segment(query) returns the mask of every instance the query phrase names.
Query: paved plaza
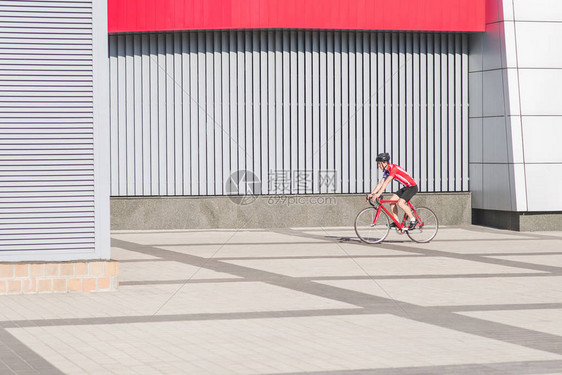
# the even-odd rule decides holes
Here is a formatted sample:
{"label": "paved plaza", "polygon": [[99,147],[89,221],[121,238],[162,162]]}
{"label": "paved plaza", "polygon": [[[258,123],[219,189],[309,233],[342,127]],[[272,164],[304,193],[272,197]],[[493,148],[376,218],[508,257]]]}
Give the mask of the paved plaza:
{"label": "paved plaza", "polygon": [[416,244],[395,233],[382,245],[362,245],[350,228],[306,228],[271,230],[215,230],[112,232],[113,257],[120,261],[120,287],[118,292],[79,294],[43,294],[0,297],[0,374],[345,374],[407,375],[420,374],[500,374],[515,375],[562,374],[562,232],[517,233],[474,226],[442,228],[431,244]]}

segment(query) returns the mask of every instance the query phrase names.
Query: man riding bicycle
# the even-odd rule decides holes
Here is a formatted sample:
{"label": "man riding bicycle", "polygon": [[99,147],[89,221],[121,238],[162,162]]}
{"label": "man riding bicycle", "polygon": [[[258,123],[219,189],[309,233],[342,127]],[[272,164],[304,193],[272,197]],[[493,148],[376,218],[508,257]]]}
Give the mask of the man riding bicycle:
{"label": "man riding bicycle", "polygon": [[[395,203],[390,204],[392,213],[398,223],[399,222],[397,205],[406,213],[410,220],[409,226],[406,230],[411,230],[415,228],[417,222],[406,202],[409,202],[414,195],[418,192],[418,187],[414,179],[402,168],[395,164],[390,164],[390,156],[387,152],[378,154],[376,159],[378,167],[383,171],[383,177],[373,190],[367,197],[367,201],[372,198],[378,199],[386,189],[389,183],[394,179],[404,185],[404,186],[393,194],[390,200],[394,201],[398,200],[397,204]],[[397,227],[396,223],[392,222],[389,227]]]}

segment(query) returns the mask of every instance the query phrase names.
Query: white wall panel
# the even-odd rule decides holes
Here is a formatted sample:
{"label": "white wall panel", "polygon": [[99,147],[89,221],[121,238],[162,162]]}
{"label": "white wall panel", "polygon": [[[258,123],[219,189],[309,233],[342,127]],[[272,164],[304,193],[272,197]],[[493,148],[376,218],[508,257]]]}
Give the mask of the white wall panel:
{"label": "white wall panel", "polygon": [[562,35],[562,22],[553,23],[541,22],[517,22],[515,25],[517,35],[517,55],[519,68],[562,68],[562,44],[560,40],[560,35]]}
{"label": "white wall panel", "polygon": [[483,128],[482,130],[483,118],[470,118],[469,121],[469,134],[470,138],[469,143],[469,163],[482,163],[483,139]]}
{"label": "white wall panel", "polygon": [[520,70],[511,68],[503,69],[503,76],[502,81],[504,93],[504,104],[506,113],[512,116],[521,115],[521,103],[522,97],[520,97],[520,93],[519,76]]}
{"label": "white wall panel", "polygon": [[516,27],[517,23],[513,22],[500,22],[501,28],[501,38],[503,39],[501,42],[501,52],[503,67],[512,68],[516,68],[518,65],[518,57],[519,51],[516,45],[517,38],[516,37]]}
{"label": "white wall panel", "polygon": [[483,94],[482,90],[483,82],[483,72],[470,72],[469,75],[469,101],[470,105],[469,110],[469,117],[472,118],[483,117]]}
{"label": "white wall panel", "polygon": [[509,165],[507,164],[482,164],[483,171],[482,186],[483,207],[487,209],[509,211],[514,210],[512,193],[509,184],[510,184]]}
{"label": "white wall panel", "polygon": [[519,69],[519,76],[521,103],[521,115],[562,115],[562,106],[559,104],[562,103],[562,69]]}
{"label": "white wall panel", "polygon": [[521,163],[517,163],[515,164],[509,164],[510,184],[509,189],[511,192],[511,196],[513,203],[512,209],[519,211],[526,211],[528,210],[526,177],[525,174],[526,165]]}
{"label": "white wall panel", "polygon": [[507,116],[506,118],[507,124],[512,124],[508,128],[508,139],[511,141],[508,143],[510,155],[509,163],[524,163],[523,141],[522,120],[522,116]]}
{"label": "white wall panel", "polygon": [[482,113],[484,117],[497,116],[504,116],[506,112],[504,98],[504,84],[508,84],[504,77],[504,70],[494,70],[490,71],[484,71],[482,74],[483,78],[482,83],[482,107]]}
{"label": "white wall panel", "polygon": [[[525,164],[527,192],[528,211],[558,211],[562,205],[562,194],[560,194],[560,176],[562,176],[562,163],[552,164]],[[547,180],[551,175],[555,181]]]}
{"label": "white wall panel", "polygon": [[[562,122],[560,117],[540,116],[526,116],[522,118],[523,130],[523,142],[525,154],[525,163],[562,163],[562,149],[560,146],[560,141],[562,138]],[[561,175],[557,183],[562,183],[562,177]]]}
{"label": "white wall panel", "polygon": [[510,21],[514,20],[515,15],[514,14],[514,2],[517,0],[491,0],[495,2],[497,1],[498,15],[500,21],[504,20],[506,21]]}
{"label": "white wall panel", "polygon": [[505,163],[509,162],[508,137],[506,126],[506,117],[491,117],[482,119],[482,162],[487,163]]}
{"label": "white wall panel", "polygon": [[[262,193],[363,193],[369,191],[380,177],[375,161],[376,153],[387,151],[419,180],[422,191],[468,191],[468,138],[462,135],[468,128],[468,60],[467,37],[463,35],[329,31],[209,31],[110,36],[112,173],[112,195],[220,195],[236,192],[236,186],[224,186],[234,171],[248,169],[262,179]],[[320,173],[333,173],[337,176],[335,187],[320,186]],[[265,181],[274,176],[277,182]]]}
{"label": "white wall panel", "polygon": [[[562,21],[562,3],[558,0],[513,0],[513,8],[516,21],[554,21],[558,22]],[[509,8],[511,1],[503,1]],[[510,15],[506,8],[505,15]],[[511,19],[513,19],[513,15],[511,15]]]}

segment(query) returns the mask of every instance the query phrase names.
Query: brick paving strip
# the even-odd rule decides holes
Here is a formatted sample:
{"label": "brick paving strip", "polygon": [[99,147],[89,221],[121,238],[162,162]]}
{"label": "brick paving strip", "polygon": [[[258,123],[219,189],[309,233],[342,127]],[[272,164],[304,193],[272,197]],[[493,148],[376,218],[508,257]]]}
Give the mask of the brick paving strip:
{"label": "brick paving strip", "polygon": [[[157,261],[166,260],[190,265],[237,276],[243,279],[224,279],[223,282],[259,282],[357,306],[357,308],[286,311],[272,311],[225,313],[213,313],[61,319],[37,319],[0,322],[0,356],[0,373],[33,374],[60,374],[61,372],[24,345],[5,329],[12,328],[51,326],[76,326],[83,325],[158,322],[277,318],[341,315],[389,314],[415,321],[555,354],[562,355],[562,338],[557,335],[456,314],[462,311],[520,310],[533,309],[553,309],[562,308],[562,303],[509,304],[453,306],[423,306],[319,283],[320,280],[341,279],[337,277],[294,277],[225,262],[231,258],[207,258],[127,241],[114,239],[112,245],[131,251],[158,257]],[[556,372],[562,368],[562,360],[507,362],[500,363],[347,370],[306,372],[315,375],[355,375],[359,374],[388,375],[446,374],[501,374],[522,375],[545,374]],[[416,248],[389,243],[377,247],[411,253],[395,257],[443,257],[524,269],[535,272],[522,273],[484,274],[378,276],[341,277],[346,280],[387,279],[467,277],[549,277],[562,275],[562,267],[529,263],[518,261],[489,258],[490,254],[461,254],[429,249]],[[280,230],[279,233],[316,239],[326,241],[327,236],[313,235],[296,230]],[[185,280],[168,280],[160,282],[129,282],[129,286],[157,283],[185,283]],[[209,282],[209,280],[190,280],[189,283]],[[300,375],[305,373],[292,372],[285,375]],[[534,235],[538,240],[545,237]],[[352,254],[351,258],[362,258]],[[272,259],[286,259],[281,256]],[[304,257],[314,259],[323,257]]]}

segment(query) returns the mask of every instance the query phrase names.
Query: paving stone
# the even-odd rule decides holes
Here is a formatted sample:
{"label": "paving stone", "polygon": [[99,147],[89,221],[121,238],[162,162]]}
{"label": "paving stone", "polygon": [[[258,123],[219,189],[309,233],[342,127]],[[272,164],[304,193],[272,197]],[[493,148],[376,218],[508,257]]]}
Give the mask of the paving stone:
{"label": "paving stone", "polygon": [[382,245],[368,246],[360,243],[350,228],[294,228],[275,230],[120,231],[113,233],[113,257],[119,260],[123,285],[115,293],[3,296],[0,311],[0,374],[38,374],[160,374],[301,374],[332,375],[507,374],[514,375],[559,374],[562,367],[562,286],[562,232],[521,233],[469,226],[441,228],[437,238],[429,244],[416,244],[395,233]]}

